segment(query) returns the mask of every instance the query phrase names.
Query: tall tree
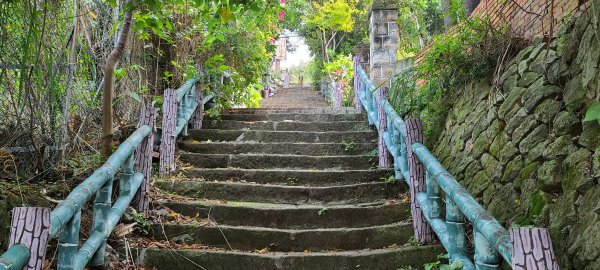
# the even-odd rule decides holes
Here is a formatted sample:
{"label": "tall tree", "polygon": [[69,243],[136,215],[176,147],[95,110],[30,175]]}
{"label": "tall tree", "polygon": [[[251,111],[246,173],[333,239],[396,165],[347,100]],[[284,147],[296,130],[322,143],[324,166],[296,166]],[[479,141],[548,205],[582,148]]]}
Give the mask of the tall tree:
{"label": "tall tree", "polygon": [[313,3],[314,12],[310,13],[306,19],[306,26],[315,30],[318,39],[321,46],[321,54],[324,60],[328,62],[331,61],[330,52],[336,52],[336,50],[346,37],[348,33],[353,32],[355,20],[354,16],[358,11],[354,3],[350,3],[344,0],[329,0],[322,4]]}
{"label": "tall tree", "polygon": [[109,55],[106,61],[104,69],[103,104],[102,102],[102,153],[105,158],[112,154],[113,120],[113,105],[112,107],[114,92],[114,74],[115,68],[124,50],[130,31],[133,18],[133,6],[131,5],[131,1],[127,1],[124,6],[126,10],[123,21],[116,44],[114,48]]}

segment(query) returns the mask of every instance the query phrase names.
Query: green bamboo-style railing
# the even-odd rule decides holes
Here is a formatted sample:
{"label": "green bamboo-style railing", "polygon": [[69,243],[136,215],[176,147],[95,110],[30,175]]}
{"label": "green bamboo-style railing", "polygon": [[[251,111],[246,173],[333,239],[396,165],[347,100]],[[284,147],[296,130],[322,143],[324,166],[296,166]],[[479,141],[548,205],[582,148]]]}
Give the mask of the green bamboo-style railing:
{"label": "green bamboo-style railing", "polygon": [[[383,110],[387,128],[382,135],[386,147],[393,158],[393,166],[397,179],[403,179],[411,186],[411,173],[409,168],[407,148],[411,148],[412,152],[424,166],[425,170],[426,187],[425,191],[416,193],[416,200],[427,222],[441,243],[447,251],[451,262],[461,260],[464,269],[498,269],[500,256],[511,265],[512,257],[512,242],[508,231],[497,220],[481,207],[465,188],[447,171],[422,143],[415,142],[408,146],[406,142],[409,131],[406,123],[396,112],[387,99],[377,98],[375,94],[382,89],[376,89],[364,71],[359,65],[355,65],[355,91],[358,99],[366,111],[370,123],[379,129],[381,124],[378,118],[378,107]],[[474,228],[475,255],[474,262],[470,257],[467,250],[464,219],[472,223]],[[445,217],[442,216],[442,198],[445,198],[446,206]]]}
{"label": "green bamboo-style railing", "polygon": [[[51,211],[50,218],[49,239],[59,239],[57,269],[84,269],[85,265],[98,266],[104,263],[106,241],[127,208],[131,203],[144,179],[144,174],[134,171],[134,152],[142,142],[153,131],[149,125],[142,125],[127,138],[106,161],[102,166],[95,170],[93,174],[72,190],[68,196]],[[215,94],[209,94],[201,100],[196,100],[196,91],[195,84],[200,79],[194,78],[185,82],[177,91],[177,119],[176,134],[187,135],[187,125],[198,106],[202,106],[215,97]],[[15,244],[0,256],[0,270],[15,270],[20,269],[28,263],[31,255],[30,248],[22,244]],[[92,231],[88,239],[80,246],[79,230],[82,207],[95,195],[93,207],[94,214]],[[111,197],[114,177],[120,171],[119,190],[119,195],[114,202]],[[161,136],[156,134],[155,138]]]}
{"label": "green bamboo-style railing", "polygon": [[[393,167],[396,179],[404,180],[410,188],[412,221],[416,240],[422,243],[433,243],[439,240],[448,253],[450,262],[460,264],[464,270],[474,269],[491,270],[499,269],[503,260],[514,269],[545,269],[558,270],[559,266],[553,250],[549,232],[546,228],[523,227],[513,227],[507,230],[473,198],[467,189],[462,186],[440,163],[436,158],[422,143],[424,139],[422,132],[423,123],[417,119],[402,120],[387,99],[387,87],[375,88],[355,56],[354,61],[354,98],[356,109],[359,113],[364,109],[368,117],[369,124],[375,126],[378,132],[378,146],[379,166],[384,167]],[[470,222],[473,227],[474,258],[471,260],[468,249],[465,222]],[[445,211],[442,210],[445,201]]]}

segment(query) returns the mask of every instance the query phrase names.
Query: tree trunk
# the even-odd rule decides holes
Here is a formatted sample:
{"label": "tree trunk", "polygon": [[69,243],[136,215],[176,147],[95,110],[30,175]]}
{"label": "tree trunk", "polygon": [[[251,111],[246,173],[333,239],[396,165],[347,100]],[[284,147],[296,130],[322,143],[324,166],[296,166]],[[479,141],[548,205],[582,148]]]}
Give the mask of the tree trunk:
{"label": "tree trunk", "polygon": [[78,17],[78,0],[74,0],[73,26],[73,30],[71,38],[69,52],[67,74],[67,83],[65,92],[65,96],[63,112],[63,118],[61,140],[59,143],[60,147],[65,149],[58,149],[61,153],[61,162],[64,162],[67,144],[69,143],[68,124],[69,124],[70,112],[69,112],[71,100],[71,94],[73,86],[74,80],[74,76],[76,69],[76,46],[78,31],[77,19]]}
{"label": "tree trunk", "polygon": [[[104,72],[103,103],[102,110],[102,155],[106,158],[112,154],[113,121],[113,96],[114,70],[124,50],[129,34],[133,18],[132,14],[132,10],[125,12],[123,24],[119,33],[115,48],[111,52],[106,61]],[[128,5],[129,1],[125,2],[124,6]]]}

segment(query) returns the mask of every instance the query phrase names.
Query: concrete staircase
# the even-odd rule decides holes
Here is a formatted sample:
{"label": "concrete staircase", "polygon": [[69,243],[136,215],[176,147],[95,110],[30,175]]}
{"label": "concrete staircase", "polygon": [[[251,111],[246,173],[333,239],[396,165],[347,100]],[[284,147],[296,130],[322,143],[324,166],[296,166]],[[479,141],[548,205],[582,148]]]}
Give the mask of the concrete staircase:
{"label": "concrete staircase", "polygon": [[[391,170],[377,168],[377,157],[372,154],[376,148],[377,135],[366,125],[366,116],[349,109],[338,110],[319,106],[323,101],[317,93],[307,88],[289,88],[264,102],[269,104],[266,109],[239,109],[226,112],[218,119],[206,121],[202,130],[192,130],[188,140],[180,144],[180,160],[191,165],[180,170],[184,176],[170,181],[157,181],[155,186],[167,193],[183,196],[188,199],[166,199],[154,202],[184,216],[211,218],[206,224],[154,224],[152,237],[182,242],[194,249],[143,249],[139,259],[147,269],[205,269],[214,270],[257,269],[309,269],[314,270],[361,269],[376,270],[401,269],[409,266],[421,268],[424,263],[435,261],[437,255],[444,252],[437,246],[417,246],[408,244],[413,232],[410,217],[410,205],[402,199],[407,190],[403,184],[383,182],[392,174]],[[320,100],[313,108],[305,109],[291,101],[299,96],[306,97],[301,101]]]}

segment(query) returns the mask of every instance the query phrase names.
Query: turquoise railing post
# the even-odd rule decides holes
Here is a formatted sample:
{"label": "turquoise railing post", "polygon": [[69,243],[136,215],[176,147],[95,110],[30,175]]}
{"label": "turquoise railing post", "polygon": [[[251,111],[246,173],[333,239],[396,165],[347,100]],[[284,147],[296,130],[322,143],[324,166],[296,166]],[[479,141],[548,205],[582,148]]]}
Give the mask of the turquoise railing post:
{"label": "turquoise railing post", "polygon": [[79,247],[80,222],[81,218],[81,209],[79,208],[71,218],[64,226],[64,228],[60,235],[59,242],[58,251],[57,270],[67,270],[74,269],[74,259]]}
{"label": "turquoise railing post", "polygon": [[[97,191],[93,209],[94,209],[93,227],[93,231],[98,231],[102,232],[107,231],[107,218],[112,204],[112,200],[113,178],[111,177],[106,182],[99,191]],[[92,257],[89,263],[92,266],[102,266],[104,263],[106,244],[106,238]]]}
{"label": "turquoise railing post", "polygon": [[131,187],[131,183],[134,173],[134,155],[130,155],[123,163],[121,167],[121,175],[119,185],[119,195],[120,197],[125,196],[129,196],[132,192]]}
{"label": "turquoise railing post", "polygon": [[387,126],[388,126],[387,116],[383,107],[382,102],[387,99],[388,95],[388,87],[382,87],[377,90],[377,95],[376,102],[377,106],[378,134],[378,147],[379,167],[384,168],[388,168],[392,165],[391,155],[386,144],[384,139],[384,135],[388,130]]}
{"label": "turquoise railing post", "polygon": [[456,205],[453,200],[449,199],[446,202],[446,221],[450,246],[448,248],[449,257],[451,262],[455,261],[457,259],[466,259],[468,255],[467,254],[466,238],[465,227],[465,220],[464,216]]}
{"label": "turquoise railing post", "polygon": [[494,270],[499,269],[499,264],[500,260],[499,256],[494,247],[488,241],[485,236],[482,235],[474,225],[473,231],[474,235],[475,254],[474,255],[475,259],[474,262],[476,269],[481,270]]}
{"label": "turquoise railing post", "polygon": [[363,80],[364,85],[364,89],[362,91],[364,94],[365,103],[364,106],[366,107],[366,111],[369,125],[375,125],[374,121],[370,116],[371,113],[374,112],[372,104],[373,104],[372,99],[372,91],[371,86],[367,81]]}
{"label": "turquoise railing post", "polygon": [[442,219],[442,202],[441,191],[439,185],[431,175],[430,173],[426,172],[426,189],[427,199],[431,209],[429,213],[430,218],[435,219]]}

